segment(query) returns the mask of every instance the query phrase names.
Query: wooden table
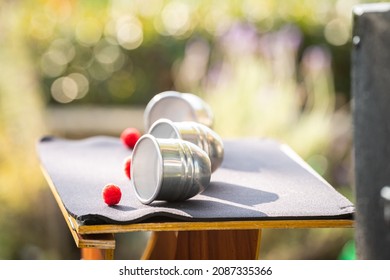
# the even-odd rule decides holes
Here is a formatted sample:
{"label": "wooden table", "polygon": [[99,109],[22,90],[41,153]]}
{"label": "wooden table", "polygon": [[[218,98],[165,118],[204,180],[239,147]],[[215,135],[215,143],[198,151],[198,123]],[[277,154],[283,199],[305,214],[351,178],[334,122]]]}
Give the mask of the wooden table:
{"label": "wooden table", "polygon": [[[313,228],[344,228],[353,227],[353,219],[354,209],[352,204],[330,186],[290,150],[282,150],[284,159],[291,160],[279,165],[276,157],[271,165],[266,168],[266,161],[260,163],[261,171],[250,175],[244,164],[240,164],[240,170],[236,170],[229,164],[222,165],[221,169],[227,169],[227,174],[222,170],[213,178],[216,182],[227,176],[233,176],[228,180],[234,183],[233,173],[243,174],[247,177],[239,177],[238,181],[244,181],[246,185],[252,185],[252,181],[247,181],[249,177],[266,176],[270,173],[272,178],[275,172],[281,177],[287,176],[286,182],[291,183],[288,190],[284,190],[283,183],[278,190],[278,177],[268,187],[264,182],[273,181],[268,179],[261,184],[264,190],[275,190],[276,195],[271,200],[251,202],[243,205],[243,210],[255,216],[242,216],[235,218],[228,217],[224,219],[209,220],[205,219],[183,220],[168,218],[149,219],[133,222],[114,222],[94,223],[90,221],[86,224],[69,211],[64,202],[65,198],[58,192],[61,181],[53,182],[65,174],[60,174],[63,168],[68,175],[73,166],[68,151],[55,155],[55,160],[64,156],[64,162],[59,169],[50,169],[56,162],[48,160],[45,156],[54,153],[60,153],[58,147],[54,147],[47,150],[39,149],[42,161],[42,170],[78,248],[81,248],[81,259],[114,259],[114,252],[116,245],[114,234],[139,231],[151,231],[152,233],[141,259],[259,259],[262,229]],[[227,142],[227,161],[236,156],[235,152],[230,154],[232,146]],[[98,142],[97,149],[99,154],[102,145],[107,139],[95,140],[94,145]],[[61,145],[73,147],[77,142],[68,143],[66,139]],[[300,199],[300,195],[295,194],[301,191],[310,196]],[[42,146],[51,145],[51,140],[42,141]],[[340,205],[336,210],[328,208],[330,204]],[[240,151],[244,159],[251,156]],[[273,203],[277,209],[281,207],[280,211],[273,211]],[[258,209],[262,210],[259,217],[255,214]],[[115,139],[108,139],[116,147]],[[293,167],[285,169],[285,165],[293,164]],[[212,203],[209,196],[204,203]],[[294,209],[295,205],[300,210],[295,213]],[[68,160],[70,166],[67,172],[66,167]],[[318,184],[313,190],[311,184]],[[88,142],[87,147],[82,149],[91,149]],[[327,199],[323,206],[316,206],[322,203]],[[313,197],[318,192],[319,198]],[[231,204],[237,205],[238,200]],[[219,197],[217,202],[223,201]],[[284,209],[289,210],[285,214]],[[256,166],[254,162],[251,167]],[[288,214],[294,212],[293,216]],[[266,150],[270,149],[267,145]]]}

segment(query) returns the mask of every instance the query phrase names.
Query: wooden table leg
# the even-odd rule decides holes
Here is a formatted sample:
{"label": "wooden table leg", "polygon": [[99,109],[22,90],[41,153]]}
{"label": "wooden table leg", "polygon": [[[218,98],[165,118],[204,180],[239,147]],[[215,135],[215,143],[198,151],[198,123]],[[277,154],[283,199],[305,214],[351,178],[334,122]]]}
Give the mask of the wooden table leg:
{"label": "wooden table leg", "polygon": [[259,247],[261,239],[261,230],[214,230],[210,231],[186,231],[178,233],[178,240],[176,254],[176,259],[226,259],[239,259],[241,260],[258,259],[259,251]]}
{"label": "wooden table leg", "polygon": [[113,260],[114,258],[114,250],[112,249],[107,249],[89,248],[81,248],[81,259],[84,260]]}
{"label": "wooden table leg", "polygon": [[175,259],[198,260],[236,259],[247,260],[259,258],[260,245],[261,241],[261,229],[254,230],[226,230],[192,231],[166,232],[154,232],[144,253],[143,259]]}
{"label": "wooden table leg", "polygon": [[163,231],[161,232],[153,232],[149,240],[145,250],[141,259],[146,260],[150,259],[151,260],[171,260],[175,259],[177,242],[177,231]]}
{"label": "wooden table leg", "polygon": [[114,259],[115,239],[113,234],[97,234],[85,235],[77,234],[76,244],[81,250],[81,260],[110,260]]}

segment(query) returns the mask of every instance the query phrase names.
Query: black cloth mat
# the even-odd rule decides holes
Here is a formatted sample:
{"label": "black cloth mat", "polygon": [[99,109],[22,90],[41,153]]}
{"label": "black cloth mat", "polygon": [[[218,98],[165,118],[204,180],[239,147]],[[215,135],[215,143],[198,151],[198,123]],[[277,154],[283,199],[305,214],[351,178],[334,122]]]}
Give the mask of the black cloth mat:
{"label": "black cloth mat", "polygon": [[[170,203],[163,201],[156,201],[149,205],[143,205],[136,197],[130,181],[124,173],[123,164],[125,158],[131,154],[131,149],[126,148],[117,137],[96,136],[79,140],[73,140],[51,137],[44,137],[39,142],[37,148],[42,167],[48,175],[68,212],[82,224],[129,224],[138,222],[174,220],[179,221],[259,220],[296,219],[331,219],[344,218],[351,219],[354,213],[354,206],[349,200],[339,193],[312,169],[287,146],[272,139],[238,139],[224,140],[225,157],[221,167],[212,174],[210,185],[203,193],[183,202]],[[110,182],[119,185],[122,191],[122,198],[119,204],[111,207],[106,205],[102,198],[102,188]]]}

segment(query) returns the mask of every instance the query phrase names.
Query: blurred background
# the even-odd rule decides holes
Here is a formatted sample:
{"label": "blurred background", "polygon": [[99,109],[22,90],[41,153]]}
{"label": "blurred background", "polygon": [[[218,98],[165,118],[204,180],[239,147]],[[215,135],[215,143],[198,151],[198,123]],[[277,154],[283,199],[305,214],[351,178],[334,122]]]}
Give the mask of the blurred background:
{"label": "blurred background", "polygon": [[[215,115],[215,131],[223,137],[271,137],[287,143],[324,178],[353,202],[353,164],[351,156],[350,65],[352,6],[366,1],[351,0],[285,1],[268,0],[220,1],[138,0],[43,0],[25,1],[0,1],[0,259],[79,259],[80,255],[40,169],[35,146],[40,137],[49,134],[61,137],[78,139],[100,134],[118,136],[123,129],[130,126],[143,130],[142,116],[145,105],[157,93],[167,90],[195,93],[209,103]],[[354,259],[353,229],[295,229],[291,230],[263,230],[262,259]],[[116,259],[136,259],[140,257],[149,233],[118,234]]]}

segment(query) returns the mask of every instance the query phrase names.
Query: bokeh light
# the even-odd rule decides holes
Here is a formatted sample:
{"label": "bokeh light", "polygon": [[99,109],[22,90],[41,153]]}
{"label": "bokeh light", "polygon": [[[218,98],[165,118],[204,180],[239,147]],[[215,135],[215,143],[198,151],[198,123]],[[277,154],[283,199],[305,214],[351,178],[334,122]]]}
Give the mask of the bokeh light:
{"label": "bokeh light", "polygon": [[[0,77],[0,155],[0,200],[2,204],[25,210],[29,204],[17,205],[8,198],[18,187],[23,194],[26,186],[40,198],[42,186],[41,174],[15,175],[40,165],[25,158],[35,158],[36,153],[32,134],[48,132],[74,138],[89,137],[94,131],[83,128],[98,127],[100,132],[113,135],[117,127],[133,124],[140,127],[135,117],[155,94],[167,90],[175,90],[197,94],[210,104],[216,117],[215,129],[222,137],[268,137],[280,139],[288,144],[335,187],[350,193],[351,184],[351,169],[350,80],[350,55],[352,27],[352,7],[363,0],[319,0],[263,1],[253,0],[233,1],[126,0],[36,0],[32,1],[3,1],[0,5],[0,55],[3,71]],[[19,210],[13,231],[0,233],[0,258],[31,255],[26,253],[55,258],[61,255],[44,252],[50,246],[44,240],[21,247],[24,241],[12,232],[26,232],[17,226],[27,223],[21,219],[27,215],[34,222],[31,211]],[[96,123],[96,117],[101,111],[115,119],[106,126]],[[288,243],[283,251],[286,258],[303,254],[295,247]],[[2,229],[10,227],[3,215],[0,211],[0,225]],[[115,118],[117,111],[128,113],[132,118]],[[23,129],[27,116],[30,130]],[[269,252],[268,256],[281,256],[279,252]],[[24,142],[32,144],[27,153]],[[35,229],[35,235],[41,238],[42,233]],[[61,244],[64,236],[57,232],[59,239]],[[324,234],[323,238],[327,244],[329,236]],[[42,216],[52,213],[46,210]]]}
{"label": "bokeh light", "polygon": [[90,17],[86,18],[80,19],[76,26],[75,34],[76,40],[80,43],[88,46],[92,46],[96,44],[100,39],[102,35],[103,31],[102,29],[102,25],[99,20],[93,17]]}
{"label": "bokeh light", "polygon": [[161,15],[162,22],[164,30],[167,35],[179,36],[185,34],[189,30],[190,26],[190,9],[188,5],[184,2],[177,1],[173,1],[168,3],[164,8]]}
{"label": "bokeh light", "polygon": [[120,45],[124,48],[128,50],[132,50],[138,48],[142,44],[143,40],[143,31],[141,22],[137,18],[129,16],[126,16],[119,18],[116,24],[116,33],[117,39]]}
{"label": "bokeh light", "polygon": [[324,35],[327,41],[331,44],[336,46],[340,46],[346,44],[350,38],[350,32],[349,27],[347,22],[345,22],[341,19],[335,19],[331,21],[325,26]]}
{"label": "bokeh light", "polygon": [[65,77],[61,77],[55,80],[51,86],[51,93],[53,98],[57,101],[61,103],[69,103],[76,99],[80,99],[84,97],[88,93],[89,89],[89,82],[87,78],[83,75],[79,73],[72,73]]}

